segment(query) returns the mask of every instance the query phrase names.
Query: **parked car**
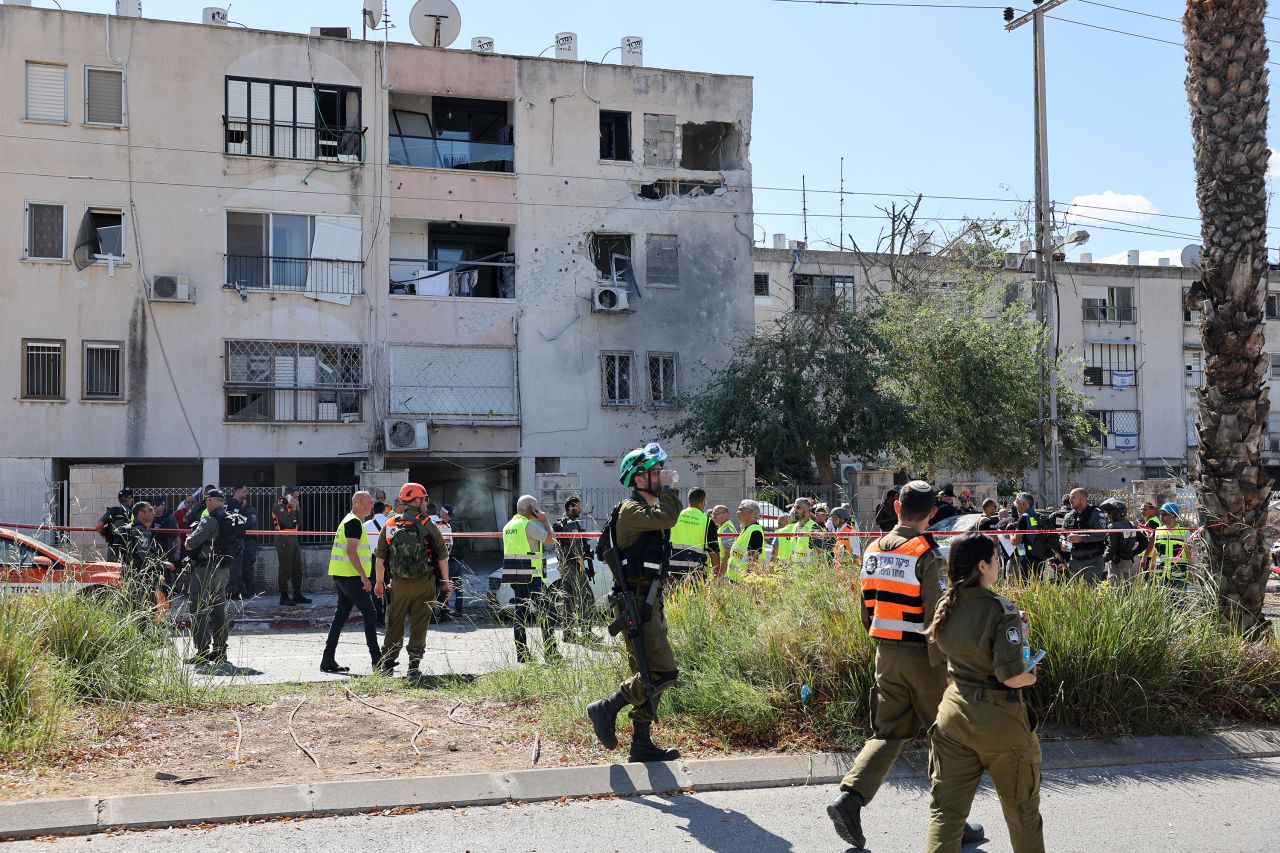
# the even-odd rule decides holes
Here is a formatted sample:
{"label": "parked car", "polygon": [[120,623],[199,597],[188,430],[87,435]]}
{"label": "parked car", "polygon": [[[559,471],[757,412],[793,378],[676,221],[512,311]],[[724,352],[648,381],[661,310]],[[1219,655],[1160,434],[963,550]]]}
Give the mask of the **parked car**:
{"label": "parked car", "polygon": [[[498,568],[488,576],[488,599],[490,604],[497,609],[500,615],[511,615],[514,611],[513,598],[514,594],[512,585],[501,585],[502,569]],[[603,609],[608,607],[607,599],[612,587],[612,575],[607,565],[593,558],[588,558],[594,570],[594,577],[590,584],[596,607]],[[560,589],[560,577],[557,557],[549,556],[546,561],[545,571],[547,584],[554,592]]]}
{"label": "parked car", "polygon": [[64,589],[90,592],[121,588],[121,564],[115,562],[79,560],[63,551],[11,529],[0,528],[0,592],[11,591],[30,593],[45,592]]}
{"label": "parked car", "polygon": [[[956,535],[977,530],[979,524],[985,516],[979,513],[966,513],[949,517],[927,528],[929,533],[937,533],[942,532]],[[944,558],[949,558],[950,542],[954,535],[936,536],[937,547]]]}

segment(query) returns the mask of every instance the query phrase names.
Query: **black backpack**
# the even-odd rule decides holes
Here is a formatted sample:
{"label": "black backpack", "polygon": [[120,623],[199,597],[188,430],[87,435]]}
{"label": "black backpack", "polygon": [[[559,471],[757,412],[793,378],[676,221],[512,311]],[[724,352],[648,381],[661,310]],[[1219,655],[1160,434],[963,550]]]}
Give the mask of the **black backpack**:
{"label": "black backpack", "polygon": [[[1028,554],[1037,562],[1052,559],[1056,554],[1056,535],[1042,534],[1027,536],[1027,544]],[[1032,509],[1027,513],[1038,522],[1035,530],[1055,529],[1054,521],[1052,517],[1038,510]]]}
{"label": "black backpack", "polygon": [[216,558],[237,558],[243,553],[245,535],[248,528],[248,519],[238,511],[226,511],[221,515],[215,517],[218,523],[218,529],[212,544],[213,554]]}

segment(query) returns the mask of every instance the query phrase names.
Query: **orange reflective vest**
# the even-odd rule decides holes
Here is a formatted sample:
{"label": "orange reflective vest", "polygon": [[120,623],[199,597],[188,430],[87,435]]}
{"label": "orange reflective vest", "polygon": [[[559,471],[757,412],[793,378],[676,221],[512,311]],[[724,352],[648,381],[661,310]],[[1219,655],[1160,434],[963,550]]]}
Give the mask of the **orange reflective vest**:
{"label": "orange reflective vest", "polygon": [[850,568],[855,565],[855,557],[853,549],[853,534],[857,530],[852,524],[846,523],[838,529],[833,550],[833,556],[837,566],[842,569]]}
{"label": "orange reflective vest", "polygon": [[870,635],[881,640],[904,640],[924,643],[924,603],[917,568],[919,560],[931,551],[930,541],[923,536],[916,536],[893,550],[882,549],[879,540],[869,545],[864,553],[860,573],[863,605],[871,622]]}

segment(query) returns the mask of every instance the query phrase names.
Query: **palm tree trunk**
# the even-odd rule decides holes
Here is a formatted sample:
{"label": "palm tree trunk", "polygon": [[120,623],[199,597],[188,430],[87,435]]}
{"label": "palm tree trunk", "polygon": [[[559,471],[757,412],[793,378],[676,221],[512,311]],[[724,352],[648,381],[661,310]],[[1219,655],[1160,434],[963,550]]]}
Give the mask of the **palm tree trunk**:
{"label": "palm tree trunk", "polygon": [[1265,382],[1270,364],[1264,351],[1267,262],[1265,238],[1267,218],[1265,177],[1269,155],[1266,137],[1268,105],[1267,51],[1263,23],[1266,0],[1189,0],[1183,21],[1188,63],[1186,84],[1191,113],[1198,201],[1203,224],[1202,287],[1192,288],[1195,299],[1204,299],[1201,324],[1206,374],[1205,388],[1200,392],[1199,469],[1197,488],[1209,546],[1209,558],[1220,587],[1220,611],[1224,621],[1250,635],[1269,636],[1269,626],[1262,614],[1269,559],[1263,536],[1271,485],[1262,467],[1262,443],[1266,434],[1270,404]]}

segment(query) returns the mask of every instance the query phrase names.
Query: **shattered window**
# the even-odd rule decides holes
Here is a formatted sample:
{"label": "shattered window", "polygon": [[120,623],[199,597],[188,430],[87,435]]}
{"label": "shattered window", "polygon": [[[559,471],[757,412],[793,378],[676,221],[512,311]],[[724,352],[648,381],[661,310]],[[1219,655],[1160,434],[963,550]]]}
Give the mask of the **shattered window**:
{"label": "shattered window", "polygon": [[671,405],[675,403],[677,395],[677,355],[673,353],[649,353],[648,358],[648,372],[651,402],[657,405]]}
{"label": "shattered window", "polygon": [[629,352],[606,352],[601,355],[602,404],[606,406],[623,406],[632,405],[632,368],[633,354]]}

